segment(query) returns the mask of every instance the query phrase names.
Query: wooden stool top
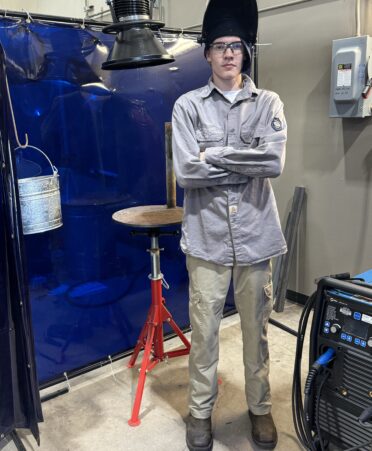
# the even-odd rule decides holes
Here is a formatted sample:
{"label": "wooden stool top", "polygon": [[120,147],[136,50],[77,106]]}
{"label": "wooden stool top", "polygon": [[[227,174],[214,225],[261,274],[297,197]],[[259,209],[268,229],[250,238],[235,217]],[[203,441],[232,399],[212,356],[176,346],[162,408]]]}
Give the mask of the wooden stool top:
{"label": "wooden stool top", "polygon": [[113,220],[122,224],[134,227],[155,228],[179,224],[182,223],[183,213],[183,208],[179,207],[169,208],[165,205],[150,205],[146,206],[141,206],[128,208],[116,212],[112,215]]}

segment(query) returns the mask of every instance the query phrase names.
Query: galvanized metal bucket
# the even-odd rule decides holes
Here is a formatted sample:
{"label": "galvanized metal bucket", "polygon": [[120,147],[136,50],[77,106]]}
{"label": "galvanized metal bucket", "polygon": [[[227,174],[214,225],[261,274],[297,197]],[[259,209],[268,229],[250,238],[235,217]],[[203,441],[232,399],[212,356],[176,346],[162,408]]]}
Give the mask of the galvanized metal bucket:
{"label": "galvanized metal bucket", "polygon": [[[19,195],[23,230],[23,235],[35,234],[55,229],[62,226],[61,202],[59,186],[59,177],[57,168],[51,162],[47,155],[37,147],[30,145],[26,147],[39,151],[48,161],[52,170],[52,175],[45,175],[41,176],[24,178],[18,180]],[[21,147],[17,147],[15,150],[21,149]]]}

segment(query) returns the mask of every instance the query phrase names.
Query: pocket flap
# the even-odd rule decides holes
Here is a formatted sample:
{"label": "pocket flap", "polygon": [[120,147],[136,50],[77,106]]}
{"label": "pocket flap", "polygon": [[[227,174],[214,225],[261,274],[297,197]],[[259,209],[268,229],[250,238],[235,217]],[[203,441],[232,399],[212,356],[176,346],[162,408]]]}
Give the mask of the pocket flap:
{"label": "pocket flap", "polygon": [[254,129],[250,127],[248,128],[244,127],[246,128],[242,128],[241,131],[240,135],[242,142],[246,143],[247,144],[251,143],[252,139],[253,141],[254,133]]}
{"label": "pocket flap", "polygon": [[196,137],[198,141],[205,142],[215,142],[222,141],[224,137],[224,135],[223,131],[214,126],[209,126],[207,127],[203,127],[197,130],[196,131]]}

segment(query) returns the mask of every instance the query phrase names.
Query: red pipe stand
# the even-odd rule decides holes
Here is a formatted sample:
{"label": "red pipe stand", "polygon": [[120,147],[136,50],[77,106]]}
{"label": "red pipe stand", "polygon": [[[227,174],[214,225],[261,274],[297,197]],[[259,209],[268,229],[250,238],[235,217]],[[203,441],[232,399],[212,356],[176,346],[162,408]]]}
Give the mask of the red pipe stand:
{"label": "red pipe stand", "polygon": [[[173,319],[172,316],[165,306],[165,300],[162,294],[163,279],[163,275],[160,271],[160,252],[158,239],[161,234],[158,230],[154,230],[148,233],[151,238],[151,247],[150,251],[151,259],[151,267],[152,271],[149,277],[151,280],[151,305],[144,325],[141,332],[128,366],[130,369],[134,366],[140,351],[144,349],[137,388],[131,417],[128,423],[131,426],[138,426],[140,423],[139,414],[145,382],[147,373],[153,369],[158,363],[166,359],[189,354],[191,345]],[[168,352],[164,352],[164,346],[163,323],[167,322],[181,340],[185,346],[184,348]]]}

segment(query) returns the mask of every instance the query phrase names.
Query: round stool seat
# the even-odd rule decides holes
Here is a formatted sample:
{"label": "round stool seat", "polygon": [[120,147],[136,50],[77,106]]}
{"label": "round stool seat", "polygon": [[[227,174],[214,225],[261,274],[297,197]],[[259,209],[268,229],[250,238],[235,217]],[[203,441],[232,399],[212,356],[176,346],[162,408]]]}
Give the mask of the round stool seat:
{"label": "round stool seat", "polygon": [[179,207],[169,208],[165,205],[149,205],[147,206],[143,206],[133,207],[117,211],[112,216],[113,220],[119,223],[133,227],[156,228],[173,225],[176,225],[182,223],[183,213],[183,208]]}

